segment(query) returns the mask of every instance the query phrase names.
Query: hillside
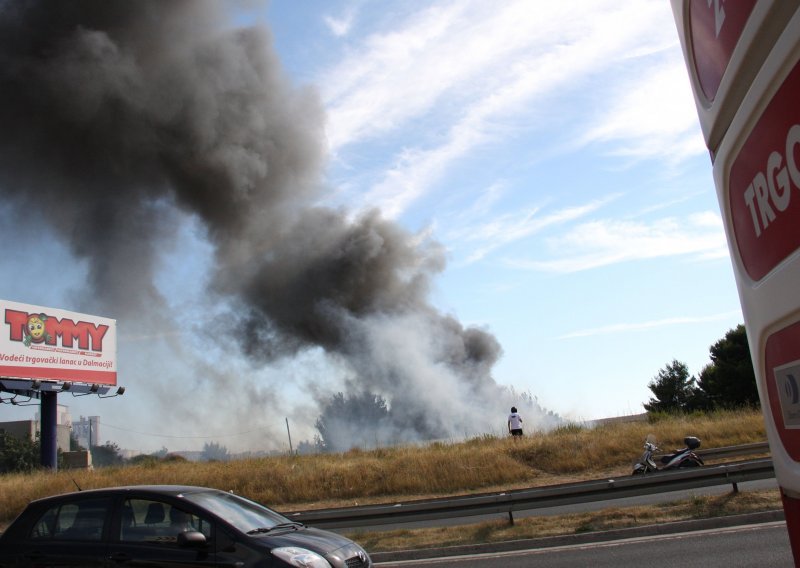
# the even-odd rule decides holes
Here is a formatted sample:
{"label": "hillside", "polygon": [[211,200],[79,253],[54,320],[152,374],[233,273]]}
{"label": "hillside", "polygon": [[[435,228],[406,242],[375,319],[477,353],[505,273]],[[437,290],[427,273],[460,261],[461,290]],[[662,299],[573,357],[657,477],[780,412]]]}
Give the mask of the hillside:
{"label": "hillside", "polygon": [[629,473],[631,465],[640,454],[643,441],[648,434],[654,434],[662,448],[680,447],[686,435],[699,436],[705,448],[766,441],[761,411],[738,411],[678,417],[664,417],[650,422],[608,423],[590,429],[576,425],[568,425],[546,433],[535,433],[518,440],[489,436],[451,443],[438,442],[425,447],[407,446],[333,454],[271,457],[224,462],[194,463],[182,461],[153,461],[134,466],[102,468],[91,471],[70,470],[0,475],[0,526],[6,526],[30,500],[53,494],[116,485],[166,483],[209,486],[232,491],[281,510],[300,510],[486,491],[495,488],[512,489]]}

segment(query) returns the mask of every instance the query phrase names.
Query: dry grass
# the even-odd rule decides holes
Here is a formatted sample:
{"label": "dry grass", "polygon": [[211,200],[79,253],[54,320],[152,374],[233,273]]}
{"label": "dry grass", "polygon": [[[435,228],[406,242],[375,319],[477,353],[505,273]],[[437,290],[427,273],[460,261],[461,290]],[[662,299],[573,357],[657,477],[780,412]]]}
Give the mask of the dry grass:
{"label": "dry grass", "polygon": [[666,449],[681,446],[684,437],[691,434],[700,437],[705,448],[766,441],[763,420],[760,411],[739,411],[680,417],[664,418],[653,423],[640,422],[605,425],[592,429],[571,425],[546,433],[536,433],[519,440],[486,436],[458,443],[437,443],[424,447],[409,446],[377,449],[370,451],[353,450],[343,454],[273,457],[226,462],[198,463],[175,461],[144,463],[136,466],[105,468],[88,471],[71,470],[0,475],[0,528],[10,522],[30,500],[53,494],[74,491],[77,485],[84,489],[137,484],[182,484],[206,486],[229,490],[285,511],[363,504],[544,485],[629,473],[631,464],[639,455],[644,438],[651,433],[657,434],[659,445]]}
{"label": "dry grass", "polygon": [[618,468],[622,464],[629,465],[638,457],[645,437],[649,434],[656,435],[659,446],[666,451],[684,446],[683,440],[688,434],[701,438],[703,449],[755,442],[762,442],[766,440],[762,414],[757,411],[738,411],[672,417],[666,416],[649,423],[637,422],[610,424],[591,429],[570,426],[562,427],[548,434],[528,438],[525,449],[521,447],[517,459],[543,472],[555,475],[574,474],[588,471],[601,472]]}

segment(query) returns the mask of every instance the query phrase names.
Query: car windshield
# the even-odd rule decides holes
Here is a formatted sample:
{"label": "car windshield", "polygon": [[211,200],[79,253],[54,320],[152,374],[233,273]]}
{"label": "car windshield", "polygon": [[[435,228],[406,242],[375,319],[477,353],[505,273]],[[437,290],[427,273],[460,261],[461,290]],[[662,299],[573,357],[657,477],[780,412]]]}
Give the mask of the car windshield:
{"label": "car windshield", "polygon": [[183,495],[185,499],[202,507],[229,523],[241,531],[246,533],[255,529],[268,529],[280,524],[290,522],[287,518],[274,511],[257,503],[233,494],[216,492],[207,492],[187,493]]}

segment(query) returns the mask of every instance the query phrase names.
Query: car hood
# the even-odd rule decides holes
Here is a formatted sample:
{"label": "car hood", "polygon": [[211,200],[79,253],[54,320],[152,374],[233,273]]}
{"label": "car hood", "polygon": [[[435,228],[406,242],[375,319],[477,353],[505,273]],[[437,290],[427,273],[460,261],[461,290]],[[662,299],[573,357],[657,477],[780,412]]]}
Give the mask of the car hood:
{"label": "car hood", "polygon": [[332,532],[310,527],[297,528],[273,533],[252,536],[259,544],[270,548],[283,547],[299,547],[308,549],[323,555],[327,555],[341,549],[352,550],[354,555],[361,548],[348,538]]}

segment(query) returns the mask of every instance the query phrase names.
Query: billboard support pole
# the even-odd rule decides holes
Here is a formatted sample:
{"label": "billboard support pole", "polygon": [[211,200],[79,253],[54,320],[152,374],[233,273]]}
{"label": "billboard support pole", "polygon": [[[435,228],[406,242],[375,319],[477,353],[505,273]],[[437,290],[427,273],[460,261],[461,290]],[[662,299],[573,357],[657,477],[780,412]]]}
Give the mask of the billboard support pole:
{"label": "billboard support pole", "polygon": [[41,425],[40,441],[41,445],[41,465],[45,468],[53,470],[57,470],[57,392],[42,392],[40,405]]}

